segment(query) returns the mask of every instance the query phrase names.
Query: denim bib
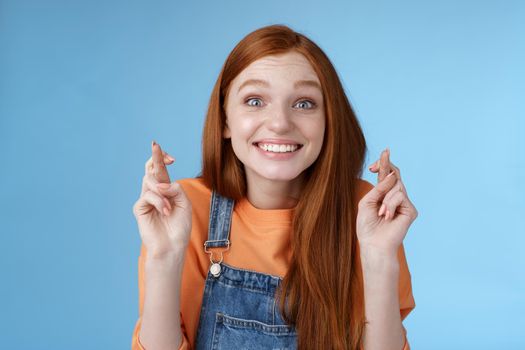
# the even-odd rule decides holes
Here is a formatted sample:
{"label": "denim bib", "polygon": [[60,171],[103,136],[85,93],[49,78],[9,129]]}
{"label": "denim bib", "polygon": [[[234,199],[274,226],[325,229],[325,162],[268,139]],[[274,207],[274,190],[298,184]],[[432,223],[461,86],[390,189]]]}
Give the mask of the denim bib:
{"label": "denim bib", "polygon": [[[195,347],[199,350],[210,349],[297,349],[296,331],[294,327],[286,324],[280,313],[279,306],[275,298],[275,291],[283,280],[279,277],[232,267],[222,262],[222,254],[230,248],[229,234],[234,203],[232,199],[220,196],[217,192],[212,191],[209,221],[209,230],[208,239],[204,244],[204,251],[210,255],[211,264],[207,276],[203,296]],[[218,261],[208,248],[222,248]]]}

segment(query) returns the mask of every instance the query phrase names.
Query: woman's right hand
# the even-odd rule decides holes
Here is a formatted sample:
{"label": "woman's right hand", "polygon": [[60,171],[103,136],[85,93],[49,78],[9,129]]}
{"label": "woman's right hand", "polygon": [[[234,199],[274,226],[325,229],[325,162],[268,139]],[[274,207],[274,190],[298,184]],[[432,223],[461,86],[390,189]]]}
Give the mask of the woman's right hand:
{"label": "woman's right hand", "polygon": [[192,225],[192,206],[181,185],[175,181],[171,183],[166,166],[173,163],[174,159],[166,153],[161,150],[160,145],[152,141],[152,157],[145,163],[145,175],[143,179],[141,195],[133,207],[133,213],[137,221],[142,241],[145,246],[150,257],[162,258],[167,255],[185,250],[188,244]]}

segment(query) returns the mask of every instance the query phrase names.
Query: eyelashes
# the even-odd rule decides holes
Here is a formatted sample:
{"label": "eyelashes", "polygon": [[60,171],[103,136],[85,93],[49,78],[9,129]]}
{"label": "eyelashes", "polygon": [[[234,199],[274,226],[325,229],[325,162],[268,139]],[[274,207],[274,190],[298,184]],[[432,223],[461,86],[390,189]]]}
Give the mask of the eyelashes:
{"label": "eyelashes", "polygon": [[[256,105],[250,104],[250,101],[260,101],[262,100],[260,98],[252,97],[248,98],[243,102],[246,104],[250,107],[258,107],[258,105]],[[259,102],[261,103],[263,102]]]}
{"label": "eyelashes", "polygon": [[[258,97],[249,97],[244,100],[244,104],[245,104],[249,107],[261,107],[262,105],[262,98]],[[301,97],[295,104],[294,106],[300,103],[308,103],[311,107],[301,108],[299,109],[313,109],[317,107],[317,105],[311,98],[307,97]],[[259,101],[259,104],[251,104],[250,101]]]}
{"label": "eyelashes", "polygon": [[310,104],[312,106],[309,108],[306,109],[312,109],[316,107],[315,101],[314,103],[313,101],[306,99],[298,101],[298,103],[305,103],[305,102]]}

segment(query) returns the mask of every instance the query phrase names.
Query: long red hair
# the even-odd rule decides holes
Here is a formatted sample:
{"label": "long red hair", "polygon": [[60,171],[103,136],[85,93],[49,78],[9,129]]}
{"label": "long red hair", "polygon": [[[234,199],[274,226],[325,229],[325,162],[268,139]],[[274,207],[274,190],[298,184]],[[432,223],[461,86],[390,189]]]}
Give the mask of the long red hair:
{"label": "long red hair", "polygon": [[277,294],[282,315],[287,322],[296,327],[299,349],[358,349],[362,347],[365,322],[363,284],[361,267],[357,252],[358,244],[355,227],[357,212],[357,188],[362,172],[366,150],[366,143],[361,127],[347,98],[335,69],[326,55],[313,41],[283,25],[270,25],[254,31],[240,41],[226,59],[211,95],[203,132],[203,155],[201,176],[208,186],[224,196],[238,200],[246,195],[246,179],[243,165],[235,155],[230,140],[222,138],[226,119],[224,106],[231,82],[244,69],[254,61],[268,55],[277,55],[292,51],[300,53],[307,58],[320,80],[323,92],[326,122],[324,142],[318,159],[305,171],[305,184],[295,210],[292,240],[293,255],[289,269]]}

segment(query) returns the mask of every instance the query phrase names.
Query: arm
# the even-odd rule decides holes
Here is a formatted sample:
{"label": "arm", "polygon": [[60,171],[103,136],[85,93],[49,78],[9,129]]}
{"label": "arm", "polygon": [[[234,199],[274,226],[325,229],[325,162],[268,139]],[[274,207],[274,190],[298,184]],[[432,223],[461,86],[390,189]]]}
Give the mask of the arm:
{"label": "arm", "polygon": [[139,308],[140,316],[135,329],[132,344],[132,350],[176,349],[183,348],[186,343],[181,329],[180,308],[180,289],[185,249],[176,254],[160,258],[148,257],[143,246],[143,251],[139,260],[139,286],[140,302]]}
{"label": "arm", "polygon": [[365,299],[365,315],[368,323],[365,328],[364,347],[367,350],[384,349],[409,349],[401,319],[398,287],[399,289],[399,263],[396,255],[381,254],[374,250],[361,247],[361,262],[363,270],[363,276]]}
{"label": "arm", "polygon": [[140,196],[133,206],[133,213],[136,219],[142,242],[139,264],[139,315],[132,341],[132,349],[142,349],[146,347],[150,350],[179,348],[184,340],[180,312],[180,292],[184,258],[191,233],[192,223],[192,204],[182,187],[177,181],[171,182],[166,166],[173,163],[174,159],[161,149],[156,142],[152,140],[152,155],[145,164],[145,173],[142,183],[142,188]]}
{"label": "arm", "polygon": [[359,203],[357,222],[357,232],[361,254],[365,300],[365,315],[367,322],[364,332],[364,346],[366,350],[391,349],[410,350],[406,337],[406,331],[401,322],[415,306],[411,291],[410,275],[404,254],[403,241],[411,224],[418,216],[417,210],[408,197],[406,189],[402,181],[399,169],[389,161],[390,151],[387,149],[381,153],[381,158],[369,167],[370,171],[378,173],[378,184],[374,186],[365,182],[367,189],[366,193]]}

